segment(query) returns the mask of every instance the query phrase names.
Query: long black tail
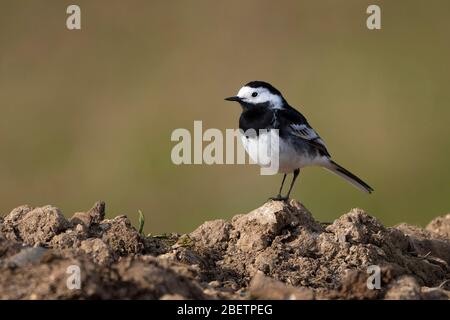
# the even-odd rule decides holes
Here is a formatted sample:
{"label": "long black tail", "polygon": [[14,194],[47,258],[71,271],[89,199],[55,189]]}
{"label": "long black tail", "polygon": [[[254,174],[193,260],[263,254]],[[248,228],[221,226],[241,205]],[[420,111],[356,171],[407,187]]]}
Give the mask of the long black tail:
{"label": "long black tail", "polygon": [[363,191],[368,193],[372,193],[374,190],[366,183],[361,179],[349,171],[330,159],[328,165],[324,166],[325,168],[343,178],[359,189]]}

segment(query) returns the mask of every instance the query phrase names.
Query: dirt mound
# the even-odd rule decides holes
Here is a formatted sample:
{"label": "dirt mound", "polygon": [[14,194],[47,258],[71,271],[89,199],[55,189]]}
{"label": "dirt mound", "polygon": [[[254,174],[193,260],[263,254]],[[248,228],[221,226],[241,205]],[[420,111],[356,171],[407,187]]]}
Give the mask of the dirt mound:
{"label": "dirt mound", "polygon": [[105,220],[105,204],[98,201],[90,211],[76,213],[68,221],[57,208],[50,206],[35,208],[23,206],[17,208],[0,220],[0,299],[75,299],[79,298],[204,299],[409,299],[450,299],[450,214],[434,220],[424,229],[404,224],[391,228],[385,227],[375,218],[358,209],[354,209],[327,226],[315,221],[310,212],[299,203],[293,200],[289,203],[270,201],[250,213],[236,216],[230,221],[220,220],[208,221],[189,234],[182,235],[144,236],[138,233],[125,215]]}

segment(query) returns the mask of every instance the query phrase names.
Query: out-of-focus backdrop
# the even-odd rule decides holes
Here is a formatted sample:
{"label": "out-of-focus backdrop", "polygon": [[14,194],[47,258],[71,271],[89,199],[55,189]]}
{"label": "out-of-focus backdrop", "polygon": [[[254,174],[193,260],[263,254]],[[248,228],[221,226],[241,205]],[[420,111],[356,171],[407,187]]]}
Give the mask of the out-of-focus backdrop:
{"label": "out-of-focus backdrop", "polygon": [[[277,191],[282,176],[260,176],[257,166],[221,165],[174,166],[171,161],[171,132],[177,128],[193,129],[193,120],[203,120],[204,128],[237,128],[240,106],[223,101],[250,80],[268,80],[281,90],[290,103],[304,113],[326,142],[335,160],[362,177],[376,189],[373,195],[364,194],[325,170],[317,168],[304,169],[293,195],[307,206],[318,220],[330,221],[354,207],[361,207],[387,224],[406,222],[423,225],[435,216],[448,212],[450,208],[450,88],[450,1],[414,1],[313,0],[303,1],[118,1],[75,1],[81,8],[82,31],[66,30],[66,7],[74,1],[41,0],[31,1],[3,0],[0,5],[0,210],[4,214],[20,204],[55,204],[67,215],[88,208],[98,199],[106,200],[109,217],[125,213],[137,224],[137,210],[141,208],[146,218],[145,232],[188,232],[206,220],[225,218],[254,209]],[[382,30],[372,32],[366,28],[366,7],[377,3],[382,9]]]}

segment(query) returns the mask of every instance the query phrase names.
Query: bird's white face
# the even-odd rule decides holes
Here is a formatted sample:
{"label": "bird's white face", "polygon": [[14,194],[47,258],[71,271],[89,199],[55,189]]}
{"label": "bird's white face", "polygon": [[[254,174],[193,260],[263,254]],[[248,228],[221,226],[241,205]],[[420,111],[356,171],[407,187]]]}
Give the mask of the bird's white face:
{"label": "bird's white face", "polygon": [[237,95],[242,101],[247,103],[254,104],[266,103],[269,102],[269,105],[274,109],[281,109],[283,104],[283,100],[281,96],[272,93],[267,89],[263,87],[254,88],[247,86],[243,86],[239,91]]}

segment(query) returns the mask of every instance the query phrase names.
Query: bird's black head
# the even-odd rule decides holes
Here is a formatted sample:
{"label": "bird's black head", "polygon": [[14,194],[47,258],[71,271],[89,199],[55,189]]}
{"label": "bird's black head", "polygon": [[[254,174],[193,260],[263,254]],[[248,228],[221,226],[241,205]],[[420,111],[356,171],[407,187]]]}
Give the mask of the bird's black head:
{"label": "bird's black head", "polygon": [[281,109],[286,102],[279,90],[278,90],[270,84],[266,82],[262,81],[251,81],[245,85],[241,88],[236,96],[225,98],[225,100],[230,101],[235,101],[240,103],[244,109],[247,109],[256,106],[265,107],[275,109]]}

